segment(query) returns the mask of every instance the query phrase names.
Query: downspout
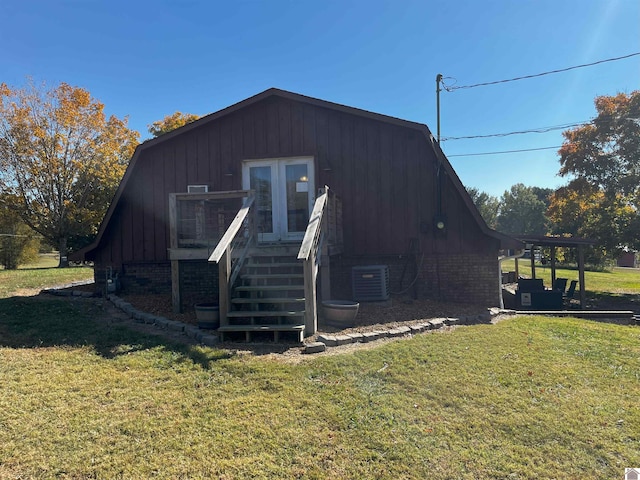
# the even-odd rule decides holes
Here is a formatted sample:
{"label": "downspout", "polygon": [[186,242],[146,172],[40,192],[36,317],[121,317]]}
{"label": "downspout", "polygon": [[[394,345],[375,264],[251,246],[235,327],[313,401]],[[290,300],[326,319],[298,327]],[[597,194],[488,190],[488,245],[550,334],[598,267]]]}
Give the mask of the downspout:
{"label": "downspout", "polygon": [[525,249],[523,248],[515,251],[519,252],[514,255],[506,256],[498,258],[498,270],[499,284],[498,282],[499,288],[499,305],[500,309],[504,309],[504,302],[502,290],[502,278],[501,265],[504,260],[507,260],[520,258],[525,254]]}

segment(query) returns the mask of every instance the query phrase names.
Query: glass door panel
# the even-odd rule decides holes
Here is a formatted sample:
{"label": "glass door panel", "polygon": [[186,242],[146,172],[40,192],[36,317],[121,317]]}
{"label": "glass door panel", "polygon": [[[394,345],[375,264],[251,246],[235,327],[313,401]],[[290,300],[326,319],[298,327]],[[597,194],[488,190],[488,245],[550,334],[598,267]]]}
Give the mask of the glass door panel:
{"label": "glass door panel", "polygon": [[303,238],[308,222],[314,198],[313,158],[296,158],[247,161],[243,164],[243,188],[255,190],[256,201],[258,241],[267,242],[286,240],[299,240]]}
{"label": "glass door panel", "polygon": [[248,188],[255,191],[255,197],[257,217],[257,229],[259,240],[275,240],[274,215],[274,184],[273,180],[274,168],[270,165],[261,165],[259,166],[249,166],[249,183]]}
{"label": "glass door panel", "polygon": [[285,188],[286,226],[286,233],[288,238],[302,238],[307,226],[310,214],[308,166],[305,162],[301,164],[285,164],[283,170],[283,176],[285,180]]}

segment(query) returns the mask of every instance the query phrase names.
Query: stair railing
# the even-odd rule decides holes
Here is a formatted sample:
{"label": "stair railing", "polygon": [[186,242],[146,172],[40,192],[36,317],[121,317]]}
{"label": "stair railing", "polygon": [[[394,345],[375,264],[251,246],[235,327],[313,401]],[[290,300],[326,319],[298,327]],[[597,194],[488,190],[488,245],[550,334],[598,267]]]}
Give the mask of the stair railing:
{"label": "stair railing", "polygon": [[255,200],[255,195],[253,191],[248,191],[240,209],[207,261],[218,264],[219,288],[219,302],[220,326],[228,325],[228,314],[230,307],[230,300],[231,288],[237,278],[250,249],[255,243],[256,238],[255,219],[255,212],[251,209]]}
{"label": "stair railing", "polygon": [[303,260],[304,274],[305,312],[305,336],[309,336],[315,334],[317,330],[317,291],[316,284],[319,264],[324,242],[324,237],[326,233],[327,217],[327,209],[329,194],[329,187],[325,186],[324,188],[319,190],[319,194],[315,201],[314,205],[297,258]]}

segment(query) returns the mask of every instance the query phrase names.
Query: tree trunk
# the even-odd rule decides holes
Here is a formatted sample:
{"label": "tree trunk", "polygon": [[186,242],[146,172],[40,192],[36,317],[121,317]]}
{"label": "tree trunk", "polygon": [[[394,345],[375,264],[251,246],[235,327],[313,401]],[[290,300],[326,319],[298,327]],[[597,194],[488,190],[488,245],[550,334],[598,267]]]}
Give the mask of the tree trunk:
{"label": "tree trunk", "polygon": [[59,239],[59,263],[58,268],[63,268],[68,267],[68,256],[67,239],[68,238],[64,237]]}

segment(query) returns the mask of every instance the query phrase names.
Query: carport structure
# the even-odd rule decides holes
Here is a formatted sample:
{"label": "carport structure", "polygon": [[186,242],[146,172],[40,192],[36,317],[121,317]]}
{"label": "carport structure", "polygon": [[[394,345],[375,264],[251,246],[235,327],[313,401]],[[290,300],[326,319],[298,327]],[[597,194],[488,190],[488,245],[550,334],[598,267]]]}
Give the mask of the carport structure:
{"label": "carport structure", "polygon": [[[514,237],[526,244],[527,248],[531,248],[531,270],[532,278],[536,278],[535,256],[533,253],[535,247],[549,247],[551,252],[551,283],[554,284],[556,280],[556,248],[560,247],[577,249],[578,256],[579,288],[579,293],[580,309],[584,309],[586,304],[585,273],[584,251],[586,246],[595,245],[595,240],[576,237],[560,237],[537,235],[519,235]],[[516,276],[518,268],[518,261],[516,258]]]}

